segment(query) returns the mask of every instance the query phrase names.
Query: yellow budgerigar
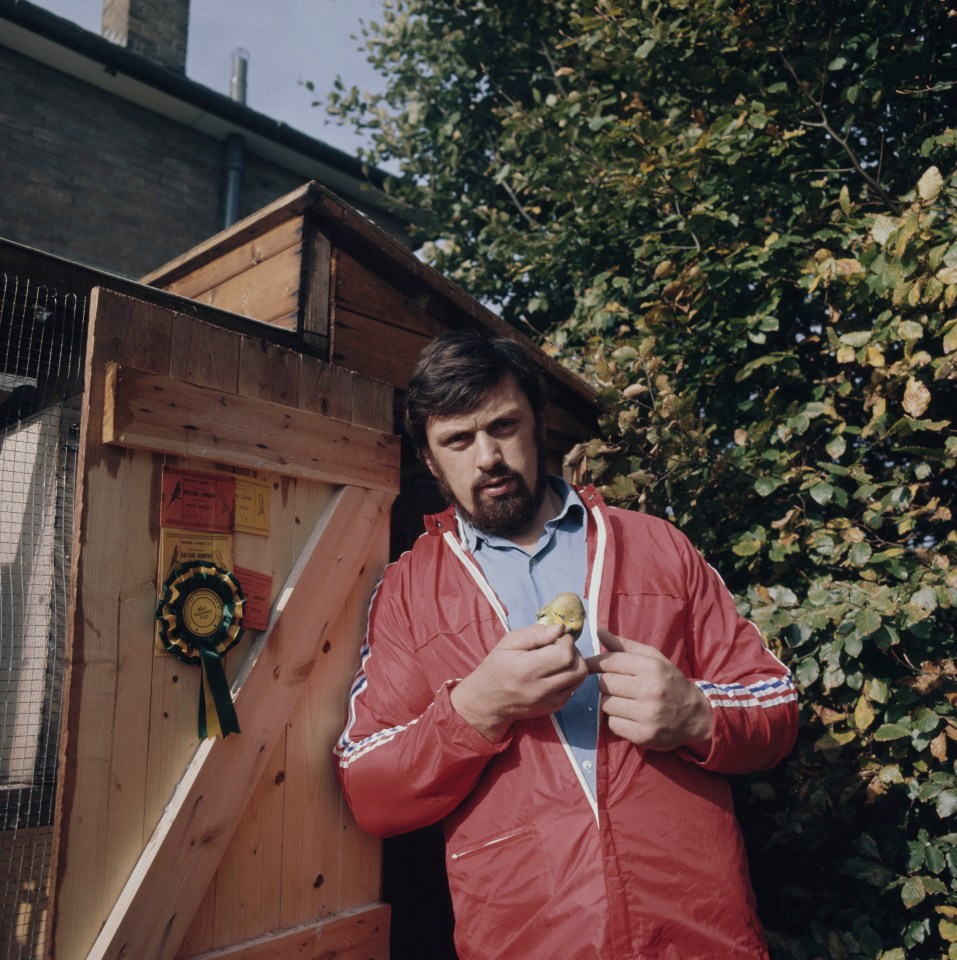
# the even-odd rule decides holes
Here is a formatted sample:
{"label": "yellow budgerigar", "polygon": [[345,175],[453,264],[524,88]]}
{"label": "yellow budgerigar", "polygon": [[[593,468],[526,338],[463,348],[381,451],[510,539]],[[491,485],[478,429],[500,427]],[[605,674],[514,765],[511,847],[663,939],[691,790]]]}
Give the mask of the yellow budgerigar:
{"label": "yellow budgerigar", "polygon": [[575,592],[561,592],[538,611],[536,623],[550,625],[562,623],[565,628],[565,632],[569,634],[577,641],[583,629],[585,616],[585,609],[581,599]]}

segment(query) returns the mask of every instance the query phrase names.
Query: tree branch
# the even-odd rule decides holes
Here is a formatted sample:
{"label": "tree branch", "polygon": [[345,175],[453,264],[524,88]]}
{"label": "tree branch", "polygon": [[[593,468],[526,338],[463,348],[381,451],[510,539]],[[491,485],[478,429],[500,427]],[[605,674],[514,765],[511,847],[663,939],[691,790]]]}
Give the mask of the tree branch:
{"label": "tree branch", "polygon": [[802,95],[816,110],[820,119],[816,121],[800,121],[804,126],[823,129],[842,149],[849,158],[854,169],[891,209],[896,211],[898,207],[897,203],[883,188],[875,178],[864,169],[848,139],[837,132],[832,125],[821,101],[813,96],[798,75],[793,66],[778,44],[775,44],[775,49],[786,69],[793,79]]}
{"label": "tree branch", "polygon": [[544,57],[547,62],[557,90],[560,96],[565,97],[566,93],[560,79],[557,75],[557,71],[553,60],[546,44],[543,40],[541,43],[541,50]]}
{"label": "tree branch", "polygon": [[[865,170],[847,137],[840,135],[831,124],[829,116],[823,105],[823,97],[819,99],[811,93],[784,52],[780,43],[774,41],[763,23],[752,15],[752,21],[763,34],[778,55],[785,68],[795,83],[800,93],[818,113],[819,121],[800,121],[805,126],[819,128],[826,132],[848,156],[854,169],[877,195],[895,212],[899,212],[899,206],[874,177]],[[825,60],[829,59],[833,32],[833,25],[827,43]],[[826,73],[822,78],[822,92],[826,87]]]}

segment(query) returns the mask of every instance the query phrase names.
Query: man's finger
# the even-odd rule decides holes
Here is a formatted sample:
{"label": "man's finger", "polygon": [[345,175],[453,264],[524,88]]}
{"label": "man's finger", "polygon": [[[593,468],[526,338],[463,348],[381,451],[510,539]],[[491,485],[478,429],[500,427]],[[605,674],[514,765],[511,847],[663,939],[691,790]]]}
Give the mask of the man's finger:
{"label": "man's finger", "polygon": [[610,673],[634,676],[642,672],[643,666],[647,664],[647,659],[636,651],[630,651],[626,653],[622,653],[611,651],[605,651],[599,654],[589,656],[586,661],[590,673],[597,674]]}
{"label": "man's finger", "polygon": [[502,641],[502,645],[510,649],[521,650],[532,650],[549,646],[555,642],[564,632],[564,624],[545,625],[541,624],[533,624],[506,634]]}
{"label": "man's finger", "polygon": [[617,635],[613,633],[605,627],[599,626],[598,631],[598,637],[602,645],[607,651],[620,652],[631,652],[632,648],[638,645],[636,641],[632,641]]}
{"label": "man's finger", "polygon": [[623,664],[621,654],[606,651],[598,654],[587,656],[586,663],[589,673],[594,674],[600,674],[606,671],[615,672],[615,660],[617,659],[619,665]]}
{"label": "man's finger", "polygon": [[615,673],[600,673],[597,681],[600,692],[607,698],[612,697],[633,700],[644,692],[644,688],[640,686],[636,688],[633,676],[628,676]]}
{"label": "man's finger", "polygon": [[598,637],[605,650],[614,653],[626,653],[649,657],[655,659],[666,659],[662,653],[654,647],[642,642],[621,637],[616,635],[604,627],[598,627]]}

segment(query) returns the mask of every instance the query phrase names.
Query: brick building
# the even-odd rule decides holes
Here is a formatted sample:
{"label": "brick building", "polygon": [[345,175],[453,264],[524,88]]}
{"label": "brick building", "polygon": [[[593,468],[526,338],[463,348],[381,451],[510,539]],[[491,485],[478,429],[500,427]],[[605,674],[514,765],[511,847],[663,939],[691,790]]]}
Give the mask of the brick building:
{"label": "brick building", "polygon": [[404,235],[404,220],[388,211],[377,171],[365,176],[358,159],[248,108],[241,100],[220,94],[185,77],[189,0],[104,0],[102,37],[22,0],[0,0],[0,236],[134,279],[196,245],[232,222],[313,179],[327,186],[399,238]]}

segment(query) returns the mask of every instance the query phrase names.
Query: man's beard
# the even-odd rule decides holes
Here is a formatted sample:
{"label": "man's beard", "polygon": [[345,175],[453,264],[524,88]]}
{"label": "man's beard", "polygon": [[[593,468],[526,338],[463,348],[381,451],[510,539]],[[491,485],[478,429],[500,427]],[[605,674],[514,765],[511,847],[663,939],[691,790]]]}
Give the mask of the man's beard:
{"label": "man's beard", "polygon": [[[507,537],[522,532],[532,523],[545,498],[547,480],[542,456],[539,456],[534,488],[530,488],[523,477],[503,463],[499,464],[490,472],[481,474],[473,484],[471,508],[456,498],[441,470],[436,467],[435,477],[441,493],[449,503],[454,504],[462,516],[478,530],[486,534]],[[481,486],[505,477],[512,478],[517,487],[514,491],[495,497],[482,496]]]}

